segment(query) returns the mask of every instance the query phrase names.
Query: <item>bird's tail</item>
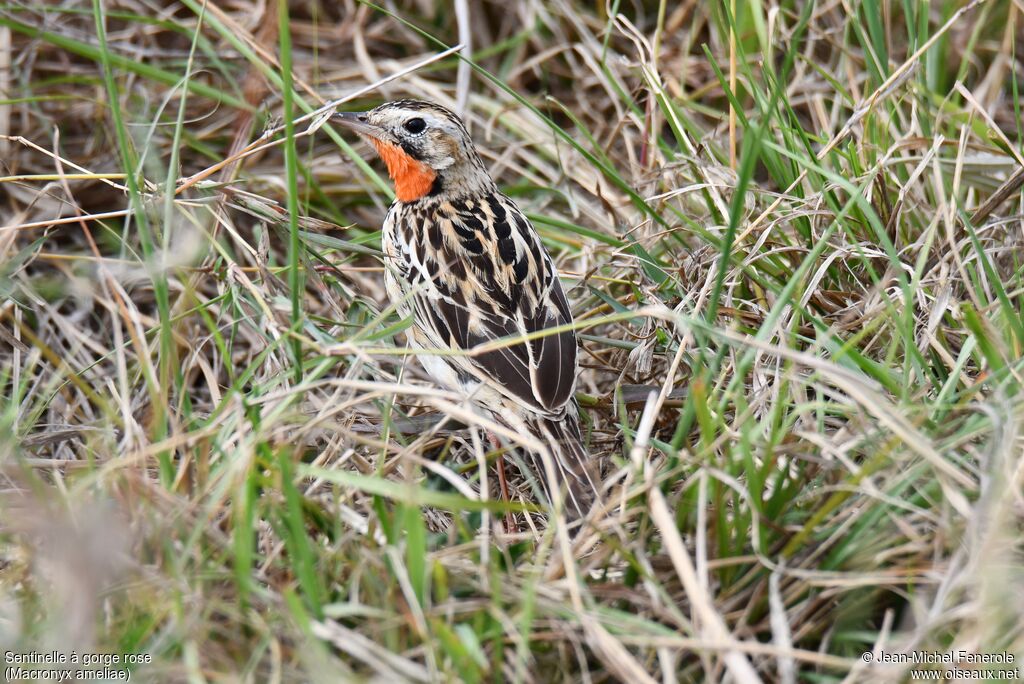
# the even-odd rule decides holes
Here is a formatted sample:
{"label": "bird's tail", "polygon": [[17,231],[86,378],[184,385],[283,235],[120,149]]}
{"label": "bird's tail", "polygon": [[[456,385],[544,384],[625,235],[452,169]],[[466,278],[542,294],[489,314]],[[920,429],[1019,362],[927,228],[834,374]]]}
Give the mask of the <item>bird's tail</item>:
{"label": "bird's tail", "polygon": [[555,489],[561,489],[565,494],[565,512],[569,518],[574,519],[585,516],[595,501],[600,481],[597,461],[590,458],[583,441],[575,406],[571,407],[562,419],[552,419],[534,415],[529,418],[530,426],[541,441],[548,445],[553,473],[549,471],[544,454],[530,454],[534,472],[538,475],[548,497],[552,502]]}

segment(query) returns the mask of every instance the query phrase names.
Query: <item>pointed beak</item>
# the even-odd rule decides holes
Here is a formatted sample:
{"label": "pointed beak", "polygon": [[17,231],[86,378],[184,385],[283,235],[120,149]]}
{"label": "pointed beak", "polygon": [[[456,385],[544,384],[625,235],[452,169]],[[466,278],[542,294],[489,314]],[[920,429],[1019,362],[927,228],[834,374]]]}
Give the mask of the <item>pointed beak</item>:
{"label": "pointed beak", "polygon": [[365,113],[357,112],[337,112],[331,117],[332,121],[352,130],[356,133],[380,139],[383,135],[383,130],[375,125],[369,123]]}

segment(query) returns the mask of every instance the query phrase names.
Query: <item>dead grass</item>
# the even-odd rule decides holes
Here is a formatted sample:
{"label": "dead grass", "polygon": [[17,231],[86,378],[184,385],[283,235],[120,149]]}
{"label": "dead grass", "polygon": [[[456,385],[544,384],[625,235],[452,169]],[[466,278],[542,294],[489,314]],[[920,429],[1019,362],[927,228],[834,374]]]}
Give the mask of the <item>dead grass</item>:
{"label": "dead grass", "polygon": [[[1024,6],[1014,0],[964,3],[614,3],[598,9],[566,1],[509,3],[293,4],[284,21],[276,3],[111,1],[7,4],[0,13],[0,649],[148,654],[153,662],[131,667],[134,681],[906,681],[911,665],[864,664],[860,655],[922,651],[1024,654],[1021,467],[1022,238]],[[537,505],[531,477],[514,476],[515,501],[501,503],[480,419],[430,383],[405,349],[403,329],[383,291],[378,229],[391,195],[386,179],[316,113],[340,101],[351,110],[407,96],[460,107],[493,175],[532,218],[558,260],[584,345],[578,390],[593,455],[605,464],[604,496],[578,533]],[[524,527],[512,534],[501,523],[511,509]],[[472,63],[444,50],[468,42]]]}

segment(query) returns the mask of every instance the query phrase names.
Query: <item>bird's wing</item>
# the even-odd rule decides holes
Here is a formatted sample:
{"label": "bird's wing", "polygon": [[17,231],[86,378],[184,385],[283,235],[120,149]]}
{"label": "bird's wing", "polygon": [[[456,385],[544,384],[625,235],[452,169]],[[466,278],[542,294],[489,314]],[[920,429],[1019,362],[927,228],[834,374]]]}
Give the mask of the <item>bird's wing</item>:
{"label": "bird's wing", "polygon": [[[436,346],[468,350],[502,338],[520,337],[572,323],[570,309],[550,258],[532,225],[511,200],[497,192],[480,199],[446,202],[421,240],[424,254],[430,254],[437,260],[422,271],[435,274],[414,296],[417,319]],[[573,330],[566,330],[466,357],[450,357],[456,367],[483,380],[503,394],[541,413],[559,413],[571,398],[576,382],[577,341]]]}

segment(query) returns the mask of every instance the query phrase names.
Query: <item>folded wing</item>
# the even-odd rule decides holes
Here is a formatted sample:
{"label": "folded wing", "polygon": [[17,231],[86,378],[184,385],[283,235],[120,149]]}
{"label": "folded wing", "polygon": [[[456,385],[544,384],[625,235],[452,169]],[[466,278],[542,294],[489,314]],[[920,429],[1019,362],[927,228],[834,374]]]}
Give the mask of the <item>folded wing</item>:
{"label": "folded wing", "polygon": [[[487,210],[490,226],[485,222],[468,236],[464,227],[456,232],[472,246],[469,255],[461,254],[469,287],[458,287],[442,278],[434,278],[434,287],[421,288],[415,299],[418,320],[429,323],[428,334],[442,347],[470,350],[495,341],[536,336],[526,341],[508,343],[496,349],[461,358],[456,362],[467,372],[485,381],[503,394],[542,414],[559,414],[572,396],[576,379],[577,342],[574,331],[544,332],[572,323],[569,306],[550,259],[539,243],[539,239],[529,222],[509,199],[501,197],[501,206]],[[493,227],[499,215],[498,230]]]}

